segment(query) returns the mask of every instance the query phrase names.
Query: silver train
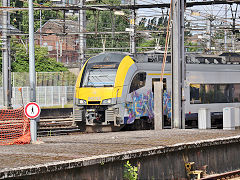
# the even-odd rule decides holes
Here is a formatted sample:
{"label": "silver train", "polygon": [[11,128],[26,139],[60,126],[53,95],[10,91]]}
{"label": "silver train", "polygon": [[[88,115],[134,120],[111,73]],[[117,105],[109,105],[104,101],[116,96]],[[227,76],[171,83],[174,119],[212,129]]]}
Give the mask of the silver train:
{"label": "silver train", "polygon": [[[157,62],[149,62],[149,58],[143,57],[135,59],[124,53],[104,53],[89,59],[85,64],[79,75],[76,85],[75,93],[74,116],[74,120],[80,127],[80,129],[85,130],[88,128],[95,131],[106,131],[103,129],[110,126],[110,131],[115,130],[119,130],[125,126],[137,129],[147,129],[152,127],[154,116],[153,102],[154,98],[153,93],[155,81],[160,81],[161,69],[161,63]],[[184,82],[184,93],[182,98],[185,100],[185,121],[186,127],[193,127],[197,126],[197,113],[200,108],[206,108],[211,112],[212,118],[212,126],[217,127],[221,127],[222,121],[221,115],[224,107],[240,107],[240,65],[234,64],[224,64],[214,60],[208,64],[200,63],[186,64],[186,78]],[[171,91],[172,87],[171,76],[171,66],[168,62],[165,67],[164,80],[164,118],[165,116],[164,126],[171,126]]]}

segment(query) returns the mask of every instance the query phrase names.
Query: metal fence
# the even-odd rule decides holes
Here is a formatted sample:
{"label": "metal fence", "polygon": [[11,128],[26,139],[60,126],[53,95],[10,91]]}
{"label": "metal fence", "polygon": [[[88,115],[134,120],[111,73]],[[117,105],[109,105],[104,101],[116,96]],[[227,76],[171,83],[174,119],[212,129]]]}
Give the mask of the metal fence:
{"label": "metal fence", "polygon": [[[42,107],[71,107],[73,103],[74,91],[74,86],[37,86],[36,89],[36,102]],[[12,90],[12,104],[14,108],[19,107],[22,105],[22,100],[24,105],[29,102],[30,102],[30,87],[22,87],[22,98],[18,87],[13,87]],[[4,88],[0,87],[0,97],[1,95],[0,102],[0,109],[3,105],[3,98],[2,92],[3,94],[3,89]]]}
{"label": "metal fence", "polygon": [[[39,86],[74,86],[76,81],[76,75],[70,72],[36,72],[36,85]],[[15,87],[21,87],[30,86],[29,81],[29,73],[27,72],[12,72],[11,75],[12,86]],[[0,75],[0,86],[2,86],[2,72]]]}
{"label": "metal fence", "polygon": [[[36,75],[36,81],[37,85],[36,90],[36,102],[42,107],[71,107],[73,103],[74,92],[74,88],[76,80],[76,76],[69,72],[37,72]],[[14,72],[12,75],[12,104],[14,108],[22,105],[22,99],[24,104],[28,103],[30,100],[29,73],[25,73]],[[3,107],[3,101],[2,74],[0,74],[0,108]],[[20,91],[17,89],[22,88],[22,97]]]}

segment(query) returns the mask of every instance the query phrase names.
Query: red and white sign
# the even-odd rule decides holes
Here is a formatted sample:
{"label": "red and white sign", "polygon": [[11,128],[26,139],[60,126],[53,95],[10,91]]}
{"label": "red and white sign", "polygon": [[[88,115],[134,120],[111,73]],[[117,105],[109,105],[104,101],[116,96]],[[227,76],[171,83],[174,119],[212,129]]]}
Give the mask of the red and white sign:
{"label": "red and white sign", "polygon": [[33,119],[37,118],[40,114],[40,110],[41,111],[39,106],[38,104],[34,102],[31,102],[27,104],[24,109],[25,114],[28,118]]}

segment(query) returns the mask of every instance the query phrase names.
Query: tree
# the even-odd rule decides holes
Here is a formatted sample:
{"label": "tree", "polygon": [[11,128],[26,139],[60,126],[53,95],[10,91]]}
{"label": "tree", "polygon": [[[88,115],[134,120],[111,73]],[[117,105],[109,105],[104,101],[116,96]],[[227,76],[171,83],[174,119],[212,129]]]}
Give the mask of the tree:
{"label": "tree", "polygon": [[[129,27],[129,20],[122,16],[119,16],[115,15],[113,11],[86,11],[87,21],[87,31],[94,32],[95,30],[96,34],[94,35],[88,35],[87,38],[87,47],[96,48],[101,48],[103,47],[103,43],[106,38],[106,48],[116,48],[129,47],[129,35],[127,34],[116,34],[113,32],[118,31],[125,31],[126,28]],[[107,0],[103,2],[111,5],[120,5],[121,1],[119,0]],[[112,34],[105,35],[101,35],[97,34],[97,31],[103,32],[107,32],[112,31]],[[93,53],[100,52],[99,50],[97,51],[89,50],[88,53]],[[125,11],[124,10],[125,14],[129,14],[129,11]]]}
{"label": "tree", "polygon": [[[69,70],[65,67],[64,67],[62,63],[58,63],[54,58],[50,58],[46,47],[35,46],[35,62],[36,72],[52,72],[63,71],[67,71]],[[29,62],[28,51],[24,45],[19,42],[15,39],[13,40],[12,38],[11,45],[11,59],[12,61],[11,66],[12,72],[28,72],[29,70]],[[2,63],[2,52],[0,52],[0,66]],[[2,71],[1,67],[0,71]]]}
{"label": "tree", "polygon": [[[16,12],[11,14],[11,24],[21,31],[25,33],[29,32],[28,31],[29,26],[28,15],[28,11],[16,11]],[[49,19],[53,19],[62,18],[64,13],[56,11],[42,10],[42,16],[41,14],[42,24],[46,23]],[[40,27],[40,11],[34,11],[34,17],[35,21],[34,26],[34,31],[37,31]],[[22,0],[14,0],[12,1],[11,2],[11,6],[16,7],[28,7],[28,2],[26,1],[23,2]],[[51,2],[50,2],[46,0],[34,0],[34,4],[40,4],[47,7],[52,6]]]}
{"label": "tree", "polygon": [[[138,45],[141,47],[154,47],[155,45],[155,39],[150,39],[152,40],[146,40]],[[150,49],[146,48],[148,49],[144,48],[140,48],[139,50],[140,52],[148,50],[152,50]]]}
{"label": "tree", "polygon": [[[0,58],[0,72],[2,72],[2,56]],[[0,54],[2,55],[2,53]]]}
{"label": "tree", "polygon": [[198,52],[201,48],[200,49],[197,43],[190,42],[192,41],[188,41],[186,42],[185,43],[186,51],[189,52]]}
{"label": "tree", "polygon": [[[140,22],[139,23],[138,30],[143,30],[158,31],[162,30],[165,32],[163,33],[158,32],[152,33],[154,32],[150,33],[151,38],[150,39],[149,38],[149,36],[147,41],[146,38],[139,38],[137,45],[139,47],[155,47],[156,45],[156,39],[159,39],[159,45],[163,47],[165,47],[166,33],[165,27],[167,26],[168,21],[167,17],[161,17],[157,19],[155,16],[154,18],[150,19],[142,18]],[[143,51],[150,50],[152,49],[140,48],[139,51]]]}

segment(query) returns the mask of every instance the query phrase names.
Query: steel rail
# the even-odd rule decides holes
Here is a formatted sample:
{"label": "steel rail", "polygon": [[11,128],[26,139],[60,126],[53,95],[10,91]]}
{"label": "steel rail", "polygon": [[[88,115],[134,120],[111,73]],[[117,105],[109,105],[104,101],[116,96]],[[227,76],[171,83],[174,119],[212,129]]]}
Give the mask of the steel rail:
{"label": "steel rail", "polygon": [[228,178],[232,179],[230,178],[240,177],[240,170],[234,170],[236,171],[232,171],[220,174],[212,175],[206,176],[208,177],[201,178],[201,180],[214,180],[226,178],[224,179]]}

